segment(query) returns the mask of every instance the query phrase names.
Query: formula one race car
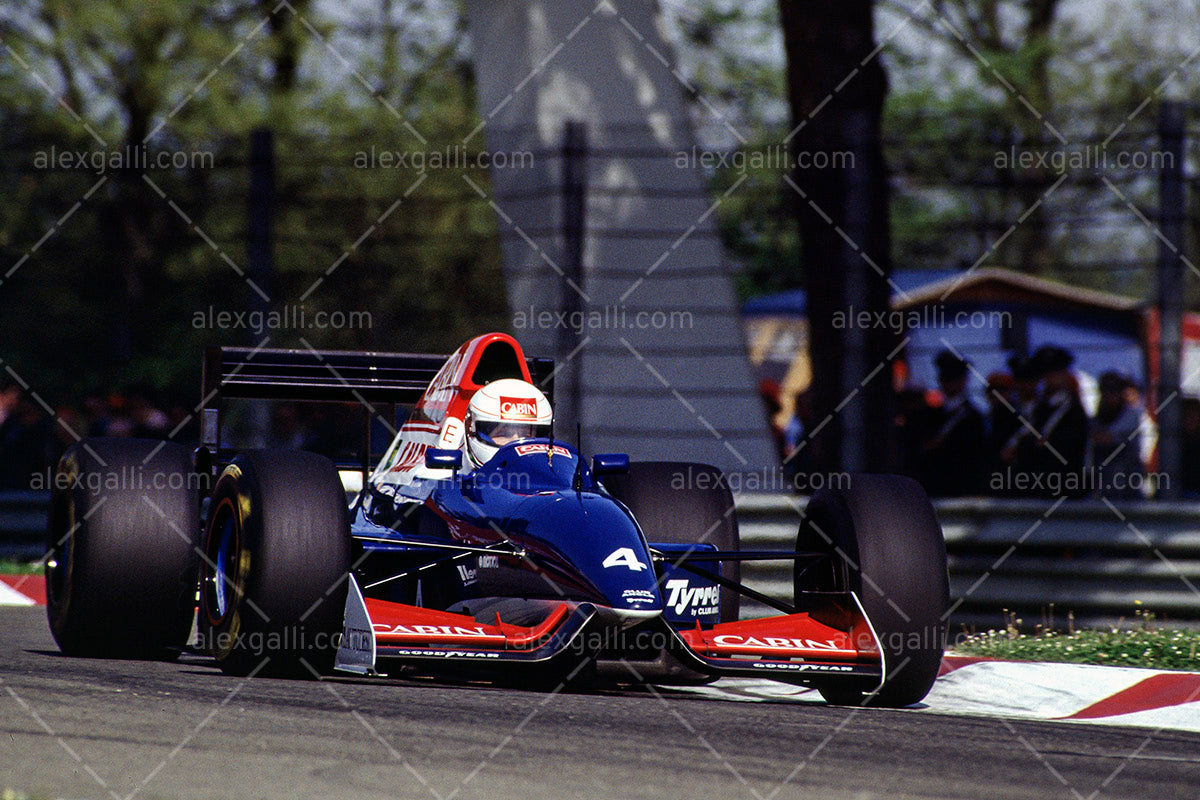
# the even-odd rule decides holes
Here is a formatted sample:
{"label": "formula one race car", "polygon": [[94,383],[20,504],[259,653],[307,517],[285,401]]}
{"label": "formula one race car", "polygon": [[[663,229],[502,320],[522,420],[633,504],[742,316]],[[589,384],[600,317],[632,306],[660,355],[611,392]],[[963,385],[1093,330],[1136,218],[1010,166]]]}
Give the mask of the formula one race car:
{"label": "formula one race car", "polygon": [[[948,587],[944,542],[930,503],[917,483],[896,476],[856,475],[843,488],[818,492],[806,506],[794,550],[740,550],[732,494],[718,470],[699,464],[630,461],[624,454],[598,454],[586,461],[578,448],[553,437],[549,401],[553,363],[525,357],[513,337],[496,333],[475,337],[448,357],[302,350],[210,348],[205,359],[200,448],[132,439],[82,439],[59,462],[49,519],[47,573],[49,626],[64,654],[99,657],[171,658],[189,647],[211,654],[228,674],[318,675],[336,672],[482,679],[553,688],[565,682],[697,683],[723,676],[754,676],[813,686],[830,702],[903,706],[923,699],[941,666]],[[226,451],[221,442],[223,401],[237,398],[356,402],[369,411],[362,461],[363,487],[349,506],[335,463],[315,453],[279,450]],[[775,560],[794,574],[794,602],[782,602],[739,583],[741,562]],[[368,470],[372,417],[412,407],[377,466]],[[739,595],[776,609],[780,615],[741,620]]]}

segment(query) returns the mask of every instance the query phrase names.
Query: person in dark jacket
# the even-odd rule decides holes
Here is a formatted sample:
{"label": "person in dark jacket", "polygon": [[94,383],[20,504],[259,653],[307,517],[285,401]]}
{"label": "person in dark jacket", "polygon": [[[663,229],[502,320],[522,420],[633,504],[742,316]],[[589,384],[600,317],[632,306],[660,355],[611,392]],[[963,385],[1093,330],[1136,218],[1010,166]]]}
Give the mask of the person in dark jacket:
{"label": "person in dark jacket", "polygon": [[0,385],[0,490],[29,490],[33,482],[51,463],[51,444],[53,436],[50,417],[24,392],[22,392],[15,384]]}
{"label": "person in dark jacket", "polygon": [[1045,345],[1033,355],[1042,375],[1043,392],[1036,408],[1033,422],[1038,434],[1028,469],[1033,476],[1042,475],[1043,481],[1033,492],[1042,497],[1078,497],[1087,493],[1083,481],[1083,471],[1088,441],[1088,418],[1080,400],[1077,382],[1070,370],[1074,358],[1068,351],[1053,345]]}
{"label": "person in dark jacket", "polygon": [[971,402],[966,392],[968,369],[968,362],[948,350],[942,350],[934,359],[938,374],[939,386],[945,399],[941,407],[932,411],[922,444],[921,473],[923,484],[931,496],[961,496],[981,493],[983,473],[986,466],[984,451],[985,428],[983,416]]}
{"label": "person in dark jacket", "polygon": [[1038,438],[1033,425],[1040,396],[1039,390],[1041,378],[1040,365],[1031,357],[1014,353],[1007,361],[1013,380],[1010,403],[1011,409],[1005,409],[1007,415],[997,420],[997,425],[1007,431],[1008,435],[999,446],[997,457],[1000,474],[992,476],[992,489],[1000,494],[1010,496],[1029,496],[1033,493],[1026,482],[1033,464]]}
{"label": "person in dark jacket", "polygon": [[1181,440],[1182,452],[1181,487],[1181,497],[1188,499],[1200,499],[1200,400],[1193,398],[1182,398],[1181,424],[1182,432]]}
{"label": "person in dark jacket", "polygon": [[1096,415],[1091,422],[1090,435],[1092,454],[1091,462],[1095,474],[1100,476],[1099,493],[1103,496],[1122,499],[1141,499],[1144,479],[1144,469],[1140,455],[1141,409],[1128,401],[1128,393],[1133,384],[1127,376],[1111,370],[1100,375],[1098,383],[1100,394]]}
{"label": "person in dark jacket", "polygon": [[922,479],[923,446],[926,433],[930,426],[929,419],[934,410],[929,402],[926,389],[918,385],[911,385],[897,392],[897,414],[895,420],[896,433],[897,461],[900,474],[910,477],[919,481]]}
{"label": "person in dark jacket", "polygon": [[987,480],[990,486],[997,476],[1002,475],[1006,466],[1000,456],[1001,451],[1020,425],[1017,415],[1013,376],[1007,372],[993,372],[987,376],[987,384],[984,397],[987,404],[985,444],[985,456],[987,463]]}

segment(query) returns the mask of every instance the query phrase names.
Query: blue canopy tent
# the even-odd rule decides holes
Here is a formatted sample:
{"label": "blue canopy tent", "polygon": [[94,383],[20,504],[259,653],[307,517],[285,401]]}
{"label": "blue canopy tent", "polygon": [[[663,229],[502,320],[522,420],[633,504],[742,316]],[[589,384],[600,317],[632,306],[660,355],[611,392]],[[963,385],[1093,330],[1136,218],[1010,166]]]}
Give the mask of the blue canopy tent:
{"label": "blue canopy tent", "polygon": [[[970,360],[974,369],[971,385],[974,394],[982,395],[982,375],[1007,369],[1007,358],[1014,352],[1031,353],[1043,345],[1054,344],[1073,352],[1077,371],[1093,376],[1110,369],[1121,371],[1145,387],[1147,371],[1143,340],[1144,306],[1137,300],[1069,285],[1003,269],[985,268],[966,273],[923,270],[894,272],[891,322],[897,322],[908,339],[904,352],[912,384],[927,387],[937,386],[933,358],[940,349],[951,348]],[[765,318],[804,318],[807,310],[804,290],[790,290],[747,300],[742,309],[748,323]]]}

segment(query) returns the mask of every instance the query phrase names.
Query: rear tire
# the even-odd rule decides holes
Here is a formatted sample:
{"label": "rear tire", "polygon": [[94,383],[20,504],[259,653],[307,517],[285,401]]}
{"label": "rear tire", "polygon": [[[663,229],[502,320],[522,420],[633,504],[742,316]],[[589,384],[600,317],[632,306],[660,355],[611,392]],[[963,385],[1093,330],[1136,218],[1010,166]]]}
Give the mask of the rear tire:
{"label": "rear tire", "polygon": [[854,474],[847,488],[822,490],[810,500],[798,537],[797,550],[829,552],[829,558],[805,572],[798,561],[795,582],[797,604],[804,590],[856,592],[882,644],[888,676],[874,696],[847,686],[817,687],[828,703],[901,707],[919,702],[928,693],[938,674],[944,652],[945,624],[943,617],[948,606],[948,575],[944,537],[927,495],[917,482],[901,476]]}
{"label": "rear tire", "polygon": [[177,443],[134,439],[84,439],[69,448],[58,463],[48,519],[46,571],[48,621],[53,635],[64,655],[92,657],[164,659],[175,658],[187,642],[194,616],[197,578],[199,527],[198,476],[194,473],[191,452]]}
{"label": "rear tire", "polygon": [[[720,470],[711,466],[681,462],[632,462],[627,476],[604,478],[604,487],[631,511],[649,542],[680,544],[708,543],[720,550],[739,551],[739,538],[732,494]],[[738,620],[741,596],[734,590],[722,588],[720,599],[720,620],[724,622]],[[721,565],[720,576],[736,582],[740,582],[740,562],[726,562]]]}
{"label": "rear tire", "polygon": [[327,458],[310,452],[259,450],[240,454],[221,475],[213,492],[204,538],[199,619],[202,639],[225,672],[237,675],[262,674],[295,677],[311,677],[331,671],[343,620],[351,547],[345,494],[334,465]]}

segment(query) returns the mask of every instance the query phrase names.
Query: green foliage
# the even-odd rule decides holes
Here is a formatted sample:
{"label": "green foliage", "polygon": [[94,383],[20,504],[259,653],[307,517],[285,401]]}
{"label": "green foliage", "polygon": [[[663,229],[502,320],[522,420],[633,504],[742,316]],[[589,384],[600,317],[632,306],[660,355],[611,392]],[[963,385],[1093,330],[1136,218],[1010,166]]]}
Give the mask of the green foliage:
{"label": "green foliage", "polygon": [[[875,0],[877,34],[891,89],[885,106],[884,137],[892,190],[893,262],[896,268],[961,268],[986,255],[985,264],[1035,272],[1073,284],[1150,298],[1157,239],[1131,208],[1099,179],[1103,176],[1144,213],[1158,204],[1153,171],[1076,169],[1050,197],[1041,199],[1060,174],[1049,168],[1016,169],[997,164],[996,153],[1008,147],[1054,153],[1102,143],[1121,126],[1108,151],[1146,153],[1156,148],[1155,115],[1160,98],[1194,96],[1200,84],[1193,56],[1200,6],[1104,4],[1070,9],[1060,0],[1032,3],[1021,0]],[[707,1],[683,9],[667,8],[678,17],[682,68],[688,79],[746,135],[747,144],[729,139],[723,146],[745,149],[780,141],[788,126],[776,3]],[[753,176],[718,208],[723,242],[743,267],[738,289],[743,296],[801,285],[800,251],[786,219],[790,190],[777,174]],[[1200,235],[1200,211],[1189,209],[1187,253],[1193,262]],[[701,132],[722,134],[706,102],[694,105]],[[714,189],[726,188],[732,181],[714,177]],[[1192,286],[1188,305],[1200,302]]]}
{"label": "green foliage", "polygon": [[[7,101],[0,117],[0,357],[53,404],[135,380],[193,399],[200,347],[208,343],[256,343],[268,333],[272,344],[391,349],[449,349],[470,333],[507,326],[494,212],[462,178],[488,188],[486,170],[427,170],[418,190],[419,169],[355,168],[355,153],[376,150],[435,151],[459,143],[479,122],[459,0],[407,4],[379,0],[367,16],[314,0],[203,3],[196,0],[31,0],[0,19],[0,89]],[[1020,139],[1059,146],[1006,82],[1075,141],[1107,134],[1147,96],[1195,92],[1197,71],[1177,68],[1192,46],[1176,13],[1152,7],[1096,21],[1050,16],[1049,25],[1035,26],[1021,0],[940,0],[941,8],[986,64],[927,12],[914,18],[882,53],[892,81],[884,127],[892,179],[893,262],[899,267],[952,266],[976,260],[1034,200],[1053,176],[995,167],[995,150]],[[689,6],[669,5],[682,73],[703,101],[693,105],[705,145],[750,154],[781,143],[788,121],[777,6],[774,0],[707,0]],[[1141,271],[1092,268],[1091,262],[1153,263],[1154,236],[1140,224],[1072,229],[1055,218],[1111,215],[1116,198],[1094,180],[1091,186],[1065,187],[998,250],[989,262],[1030,269],[1036,252],[1054,255],[1041,269],[1074,282],[1143,295],[1148,285]],[[737,290],[744,296],[802,285],[801,251],[790,208],[797,199],[775,167],[711,173],[714,197],[747,178],[716,210],[722,242],[742,268]],[[254,309],[257,296],[236,272],[247,269],[248,135],[262,125],[276,132],[273,308],[303,304],[308,311],[372,312],[370,328],[263,332],[196,327],[196,311]],[[47,150],[109,154],[144,138],[151,153],[208,153],[211,166],[104,171],[91,169],[38,167],[34,159]],[[880,41],[918,4],[903,0],[878,0]],[[1127,126],[1118,144],[1144,148],[1153,137],[1153,107]],[[1154,206],[1154,181],[1120,183],[1132,202]],[[1200,227],[1194,208],[1188,220],[1194,240]]]}
{"label": "green foliage", "polygon": [[688,82],[705,102],[696,104],[698,122],[723,138],[731,137],[743,145],[724,125],[728,124],[745,140],[752,141],[787,123],[786,87],[776,0],[705,0],[667,9],[677,15],[676,23],[681,36],[679,58]]}
{"label": "green foliage", "polygon": [[[0,328],[0,357],[51,403],[75,401],[83,394],[141,382],[193,402],[202,346],[219,343],[328,347],[449,351],[470,334],[508,327],[493,210],[464,182],[464,169],[359,168],[354,154],[370,151],[445,151],[478,124],[457,3],[447,0],[401,9],[381,0],[385,20],[329,19],[313,2],[204,4],[195,0],[40,0],[0,21],[0,35],[18,57],[0,59],[0,88],[10,100],[0,115]],[[249,131],[262,125],[275,132],[273,270],[262,300],[239,272],[249,271]],[[294,311],[302,307],[309,323],[320,313],[366,313],[357,327],[254,330],[245,324],[214,329],[204,321],[221,312]],[[110,169],[46,166],[46,152],[80,152],[90,160],[144,142],[148,153],[191,159],[187,164]],[[487,190],[487,171],[475,168],[467,177]]]}
{"label": "green foliage", "polygon": [[779,168],[773,164],[786,149],[766,139],[737,149],[726,156],[732,164],[740,164],[740,168],[714,173],[708,183],[713,196],[722,198],[717,215],[718,231],[726,252],[741,263],[742,268],[736,280],[737,291],[742,299],[765,292],[795,288],[800,285],[801,273],[796,268],[781,269],[781,265],[798,265],[800,261],[799,237],[791,206],[798,198],[781,178]]}
{"label": "green foliage", "polygon": [[955,644],[953,653],[1011,660],[1127,666],[1174,670],[1200,670],[1200,631],[1156,626],[1153,615],[1138,612],[1135,626],[1105,630],[1087,630],[1064,633],[1046,629],[1030,636],[1019,632],[1019,620],[1011,619],[1004,631],[993,630],[969,637]]}
{"label": "green foliage", "polygon": [[0,574],[14,575],[29,574],[39,574],[44,570],[44,566],[41,560],[30,562],[7,559],[0,559]]}

